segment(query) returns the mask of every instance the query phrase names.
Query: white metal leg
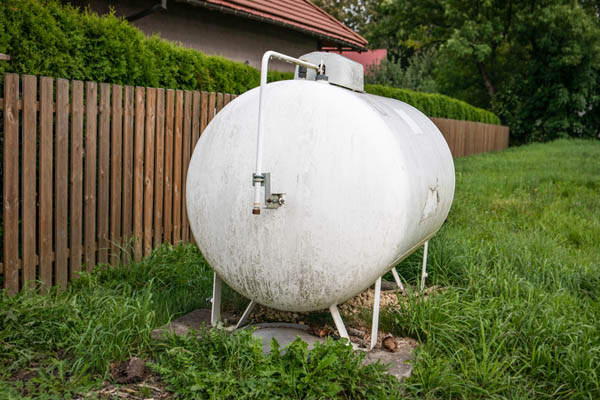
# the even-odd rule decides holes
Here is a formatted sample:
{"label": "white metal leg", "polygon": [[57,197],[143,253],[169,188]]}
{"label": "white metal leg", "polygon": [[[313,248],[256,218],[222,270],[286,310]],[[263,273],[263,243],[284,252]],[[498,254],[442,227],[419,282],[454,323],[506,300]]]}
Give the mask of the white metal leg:
{"label": "white metal leg", "polygon": [[391,271],[392,271],[392,274],[397,285],[400,290],[404,290],[404,287],[402,283],[398,273],[395,267],[393,267]]}
{"label": "white metal leg", "polygon": [[375,284],[374,302],[373,311],[372,325],[371,336],[371,340],[370,344],[369,351],[375,347],[377,340],[378,333],[379,313],[380,304],[381,286],[381,277],[379,277]]}
{"label": "white metal leg", "polygon": [[335,324],[341,337],[345,338],[349,340],[349,337],[347,332],[343,321],[335,304],[332,304],[329,309],[332,315]]}
{"label": "white metal leg", "polygon": [[428,246],[428,242],[427,240],[424,244],[423,256],[422,271],[421,279],[421,283],[420,287],[423,291],[425,287],[425,281],[428,275],[427,272],[427,266]]}
{"label": "white metal leg", "polygon": [[255,305],[255,301],[251,300],[235,327],[236,330],[245,325],[245,324],[247,320],[250,316]]}
{"label": "white metal leg", "polygon": [[222,281],[215,272],[213,279],[213,295],[211,300],[212,304],[211,315],[211,326],[215,327],[221,324],[221,309],[222,287]]}

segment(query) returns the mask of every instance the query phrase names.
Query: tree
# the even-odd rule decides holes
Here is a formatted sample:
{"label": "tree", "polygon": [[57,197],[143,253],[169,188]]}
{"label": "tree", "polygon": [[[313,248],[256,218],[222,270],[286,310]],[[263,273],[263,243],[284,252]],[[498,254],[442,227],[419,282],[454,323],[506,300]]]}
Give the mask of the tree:
{"label": "tree", "polygon": [[[596,112],[600,53],[597,2],[588,1],[584,4],[571,0],[483,0],[391,0],[383,5],[368,38],[375,44],[384,44],[393,49],[409,48],[414,49],[433,48],[437,50],[438,63],[435,73],[437,83],[444,93],[470,101],[476,100],[476,105],[491,108],[510,124],[514,140],[523,141],[532,139],[545,140],[568,135],[575,136],[590,134],[598,127],[584,125],[591,123],[590,113]],[[467,81],[472,87],[464,87]]]}
{"label": "tree", "polygon": [[321,8],[346,25],[357,32],[364,35],[367,32],[374,15],[376,13],[377,7],[380,1],[376,0],[313,0],[314,4]]}

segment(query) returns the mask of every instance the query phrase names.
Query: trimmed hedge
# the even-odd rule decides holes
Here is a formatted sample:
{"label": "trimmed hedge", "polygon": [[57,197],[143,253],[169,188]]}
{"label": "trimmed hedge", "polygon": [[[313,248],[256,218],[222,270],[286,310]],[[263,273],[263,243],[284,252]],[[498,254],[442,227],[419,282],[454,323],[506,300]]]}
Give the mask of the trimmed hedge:
{"label": "trimmed hedge", "polygon": [[[9,72],[130,85],[179,89],[212,91],[239,94],[260,85],[260,72],[255,68],[220,57],[206,55],[196,50],[179,46],[155,36],[147,37],[139,30],[124,20],[113,15],[100,16],[88,10],[83,10],[51,0],[2,0],[0,4],[0,52],[10,54],[11,62],[0,62],[0,75]],[[462,101],[441,95],[416,92],[377,85],[366,85],[366,92],[397,99],[413,105],[429,116],[500,124],[499,119],[492,113],[472,106]],[[269,81],[292,79],[293,73],[269,72]],[[0,79],[0,88],[4,85]]]}
{"label": "trimmed hedge", "polygon": [[[255,68],[220,57],[207,55],[195,50],[182,47],[156,37],[145,37],[141,31],[124,20],[113,15],[100,16],[88,10],[83,10],[51,0],[47,1],[27,0],[3,0],[0,4],[0,52],[10,54],[11,62],[0,62],[0,74],[10,72],[132,85],[213,91],[239,94],[259,85],[261,76]],[[290,78],[292,73],[273,72],[270,76],[271,81]]]}
{"label": "trimmed hedge", "polygon": [[500,119],[492,112],[479,108],[473,106],[463,101],[440,94],[436,94],[417,92],[406,89],[395,88],[379,85],[365,85],[366,92],[377,95],[396,99],[409,104],[420,110],[429,117],[435,117],[478,122],[493,124],[501,124]]}

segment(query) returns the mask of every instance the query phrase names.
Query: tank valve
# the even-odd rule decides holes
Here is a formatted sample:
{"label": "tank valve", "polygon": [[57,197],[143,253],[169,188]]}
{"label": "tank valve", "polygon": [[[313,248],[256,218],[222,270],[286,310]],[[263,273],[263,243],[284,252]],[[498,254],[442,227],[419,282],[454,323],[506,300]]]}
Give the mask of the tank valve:
{"label": "tank valve", "polygon": [[[260,185],[265,187],[265,204],[267,209],[276,209],[282,206],[286,203],[285,197],[285,193],[271,193],[270,184],[270,173],[266,173],[260,174],[254,173],[252,179],[252,183],[255,187],[256,183],[260,183]],[[254,203],[252,214],[256,215],[260,215],[260,204]]]}

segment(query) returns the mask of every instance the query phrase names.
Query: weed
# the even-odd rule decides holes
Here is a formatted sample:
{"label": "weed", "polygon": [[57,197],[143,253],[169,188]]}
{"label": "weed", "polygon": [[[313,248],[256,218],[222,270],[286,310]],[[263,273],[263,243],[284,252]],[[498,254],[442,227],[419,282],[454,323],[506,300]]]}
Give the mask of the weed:
{"label": "weed", "polygon": [[[410,335],[422,343],[417,349],[412,377],[400,386],[378,366],[362,367],[361,358],[341,342],[329,342],[309,352],[304,344],[296,341],[283,353],[275,344],[271,355],[262,355],[261,348],[248,331],[229,336],[218,332],[199,332],[204,337],[170,337],[164,342],[151,341],[150,331],[173,317],[204,305],[211,291],[212,273],[197,248],[191,245],[164,246],[143,260],[115,268],[101,267],[70,285],[66,292],[51,291],[47,296],[27,291],[12,297],[0,292],[0,394],[6,397],[70,398],[110,378],[110,364],[134,355],[153,360],[149,366],[181,398],[394,398],[401,395],[416,398],[551,398],[600,399],[600,201],[600,142],[564,140],[509,149],[503,153],[480,155],[456,160],[457,185],[454,204],[447,221],[429,245],[429,282],[446,288],[423,302],[414,292],[400,311],[382,313],[382,325],[400,335]],[[421,255],[417,252],[397,267],[403,278],[414,285],[419,279]],[[238,307],[242,300],[229,291],[229,308]]]}

